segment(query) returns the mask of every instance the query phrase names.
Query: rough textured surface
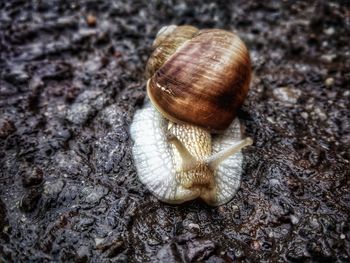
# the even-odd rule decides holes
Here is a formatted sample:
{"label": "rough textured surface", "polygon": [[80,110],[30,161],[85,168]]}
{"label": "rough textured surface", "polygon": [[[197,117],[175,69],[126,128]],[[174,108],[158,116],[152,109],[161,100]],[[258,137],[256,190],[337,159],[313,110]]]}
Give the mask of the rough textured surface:
{"label": "rough textured surface", "polygon": [[[299,261],[348,262],[350,255],[349,211],[350,201],[349,172],[350,38],[349,6],[346,1],[309,1],[301,2],[273,1],[262,4],[245,1],[206,3],[202,1],[111,1],[32,1],[1,1],[0,7],[0,261],[55,261],[98,262],[103,260],[116,262],[173,261],[205,261],[209,262],[254,261],[274,262]],[[254,139],[254,145],[244,151],[243,181],[239,192],[229,204],[213,209],[197,202],[176,206],[166,205],[155,199],[138,181],[132,161],[128,131],[135,110],[142,104],[145,92],[144,68],[154,36],[161,25],[172,24],[192,24],[201,28],[216,27],[237,31],[251,51],[255,74],[249,96],[239,114],[246,127],[246,134]]]}

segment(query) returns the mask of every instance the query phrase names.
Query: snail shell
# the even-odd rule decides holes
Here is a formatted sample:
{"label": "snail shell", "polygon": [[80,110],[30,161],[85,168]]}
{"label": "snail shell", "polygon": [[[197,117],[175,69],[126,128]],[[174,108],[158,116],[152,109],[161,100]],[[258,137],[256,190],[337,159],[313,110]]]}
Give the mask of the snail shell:
{"label": "snail shell", "polygon": [[176,123],[189,123],[213,131],[224,131],[230,124],[236,115],[237,110],[242,104],[248,92],[251,75],[251,67],[249,53],[244,44],[237,35],[227,31],[218,29],[196,30],[192,27],[185,26],[170,30],[172,34],[165,30],[165,37],[160,34],[160,39],[155,42],[157,46],[148,63],[147,74],[153,76],[148,80],[147,91],[154,106],[166,117]]}
{"label": "snail shell", "polygon": [[[149,79],[147,83],[147,93],[150,100],[142,109],[136,112],[130,131],[134,142],[133,154],[139,178],[157,198],[169,203],[180,203],[197,198],[201,198],[210,205],[218,205],[228,202],[234,195],[239,188],[242,170],[242,155],[239,149],[252,144],[251,138],[241,139],[240,122],[235,117],[238,110],[247,94],[251,75],[251,70],[249,54],[243,42],[234,34],[220,29],[200,30],[191,26],[170,26],[161,29],[153,45],[155,49],[148,62],[146,69],[146,73]],[[212,132],[220,134],[212,136]]]}

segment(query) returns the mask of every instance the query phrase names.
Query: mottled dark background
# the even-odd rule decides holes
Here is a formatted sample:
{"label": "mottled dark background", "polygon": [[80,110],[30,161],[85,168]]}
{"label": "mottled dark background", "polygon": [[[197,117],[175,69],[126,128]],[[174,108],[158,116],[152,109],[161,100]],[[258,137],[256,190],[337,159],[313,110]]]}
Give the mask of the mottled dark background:
{"label": "mottled dark background", "polygon": [[[349,169],[350,124],[349,120],[350,90],[350,7],[347,1],[220,1],[212,3],[208,1],[0,1],[0,262],[90,262],[145,262],[149,261],[172,262],[311,262],[350,262],[349,208],[350,204]],[[249,95],[239,115],[246,128],[244,133],[254,139],[254,145],[244,150],[244,173],[240,190],[231,202],[218,208],[211,208],[197,201],[177,206],[167,205],[156,200],[138,180],[131,154],[131,142],[128,131],[135,110],[142,105],[145,95],[144,68],[154,36],[161,27],[168,24],[189,24],[204,28],[216,27],[236,31],[249,47],[254,67],[254,76]]]}

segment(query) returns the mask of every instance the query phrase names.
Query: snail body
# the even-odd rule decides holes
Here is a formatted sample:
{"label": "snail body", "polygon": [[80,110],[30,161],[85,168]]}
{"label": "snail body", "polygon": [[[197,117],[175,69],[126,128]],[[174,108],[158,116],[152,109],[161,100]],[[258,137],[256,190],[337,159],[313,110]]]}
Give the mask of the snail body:
{"label": "snail body", "polygon": [[220,29],[200,30],[190,26],[169,26],[160,30],[154,43],[155,49],[148,62],[146,69],[146,73],[149,78],[147,85],[147,93],[150,100],[142,109],[136,112],[131,128],[131,136],[135,143],[133,147],[133,154],[139,178],[155,196],[168,203],[180,203],[197,198],[201,198],[210,205],[218,205],[228,202],[239,188],[242,169],[242,155],[239,149],[253,143],[250,137],[242,140],[239,120],[235,119],[237,110],[241,105],[248,91],[251,75],[251,70],[249,54],[243,42],[234,34]]}

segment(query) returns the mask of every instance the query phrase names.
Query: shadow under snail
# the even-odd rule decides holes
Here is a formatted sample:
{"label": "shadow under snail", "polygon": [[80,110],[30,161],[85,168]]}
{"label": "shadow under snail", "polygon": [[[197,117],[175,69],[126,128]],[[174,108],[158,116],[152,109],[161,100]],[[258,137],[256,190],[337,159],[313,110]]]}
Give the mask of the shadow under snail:
{"label": "shadow under snail", "polygon": [[241,129],[239,121],[236,117],[236,112],[243,102],[248,92],[251,76],[251,67],[249,53],[243,42],[236,34],[220,29],[208,29],[200,30],[192,26],[178,26],[172,25],[163,28],[159,31],[153,44],[154,50],[147,63],[146,70],[147,80],[147,93],[149,100],[144,107],[136,112],[131,127],[131,136],[134,142],[133,155],[139,178],[156,197],[165,202],[176,204],[199,198],[203,199],[209,205],[216,206],[230,201],[240,186],[243,156],[240,150],[244,147],[252,144],[252,138],[241,139]]}

